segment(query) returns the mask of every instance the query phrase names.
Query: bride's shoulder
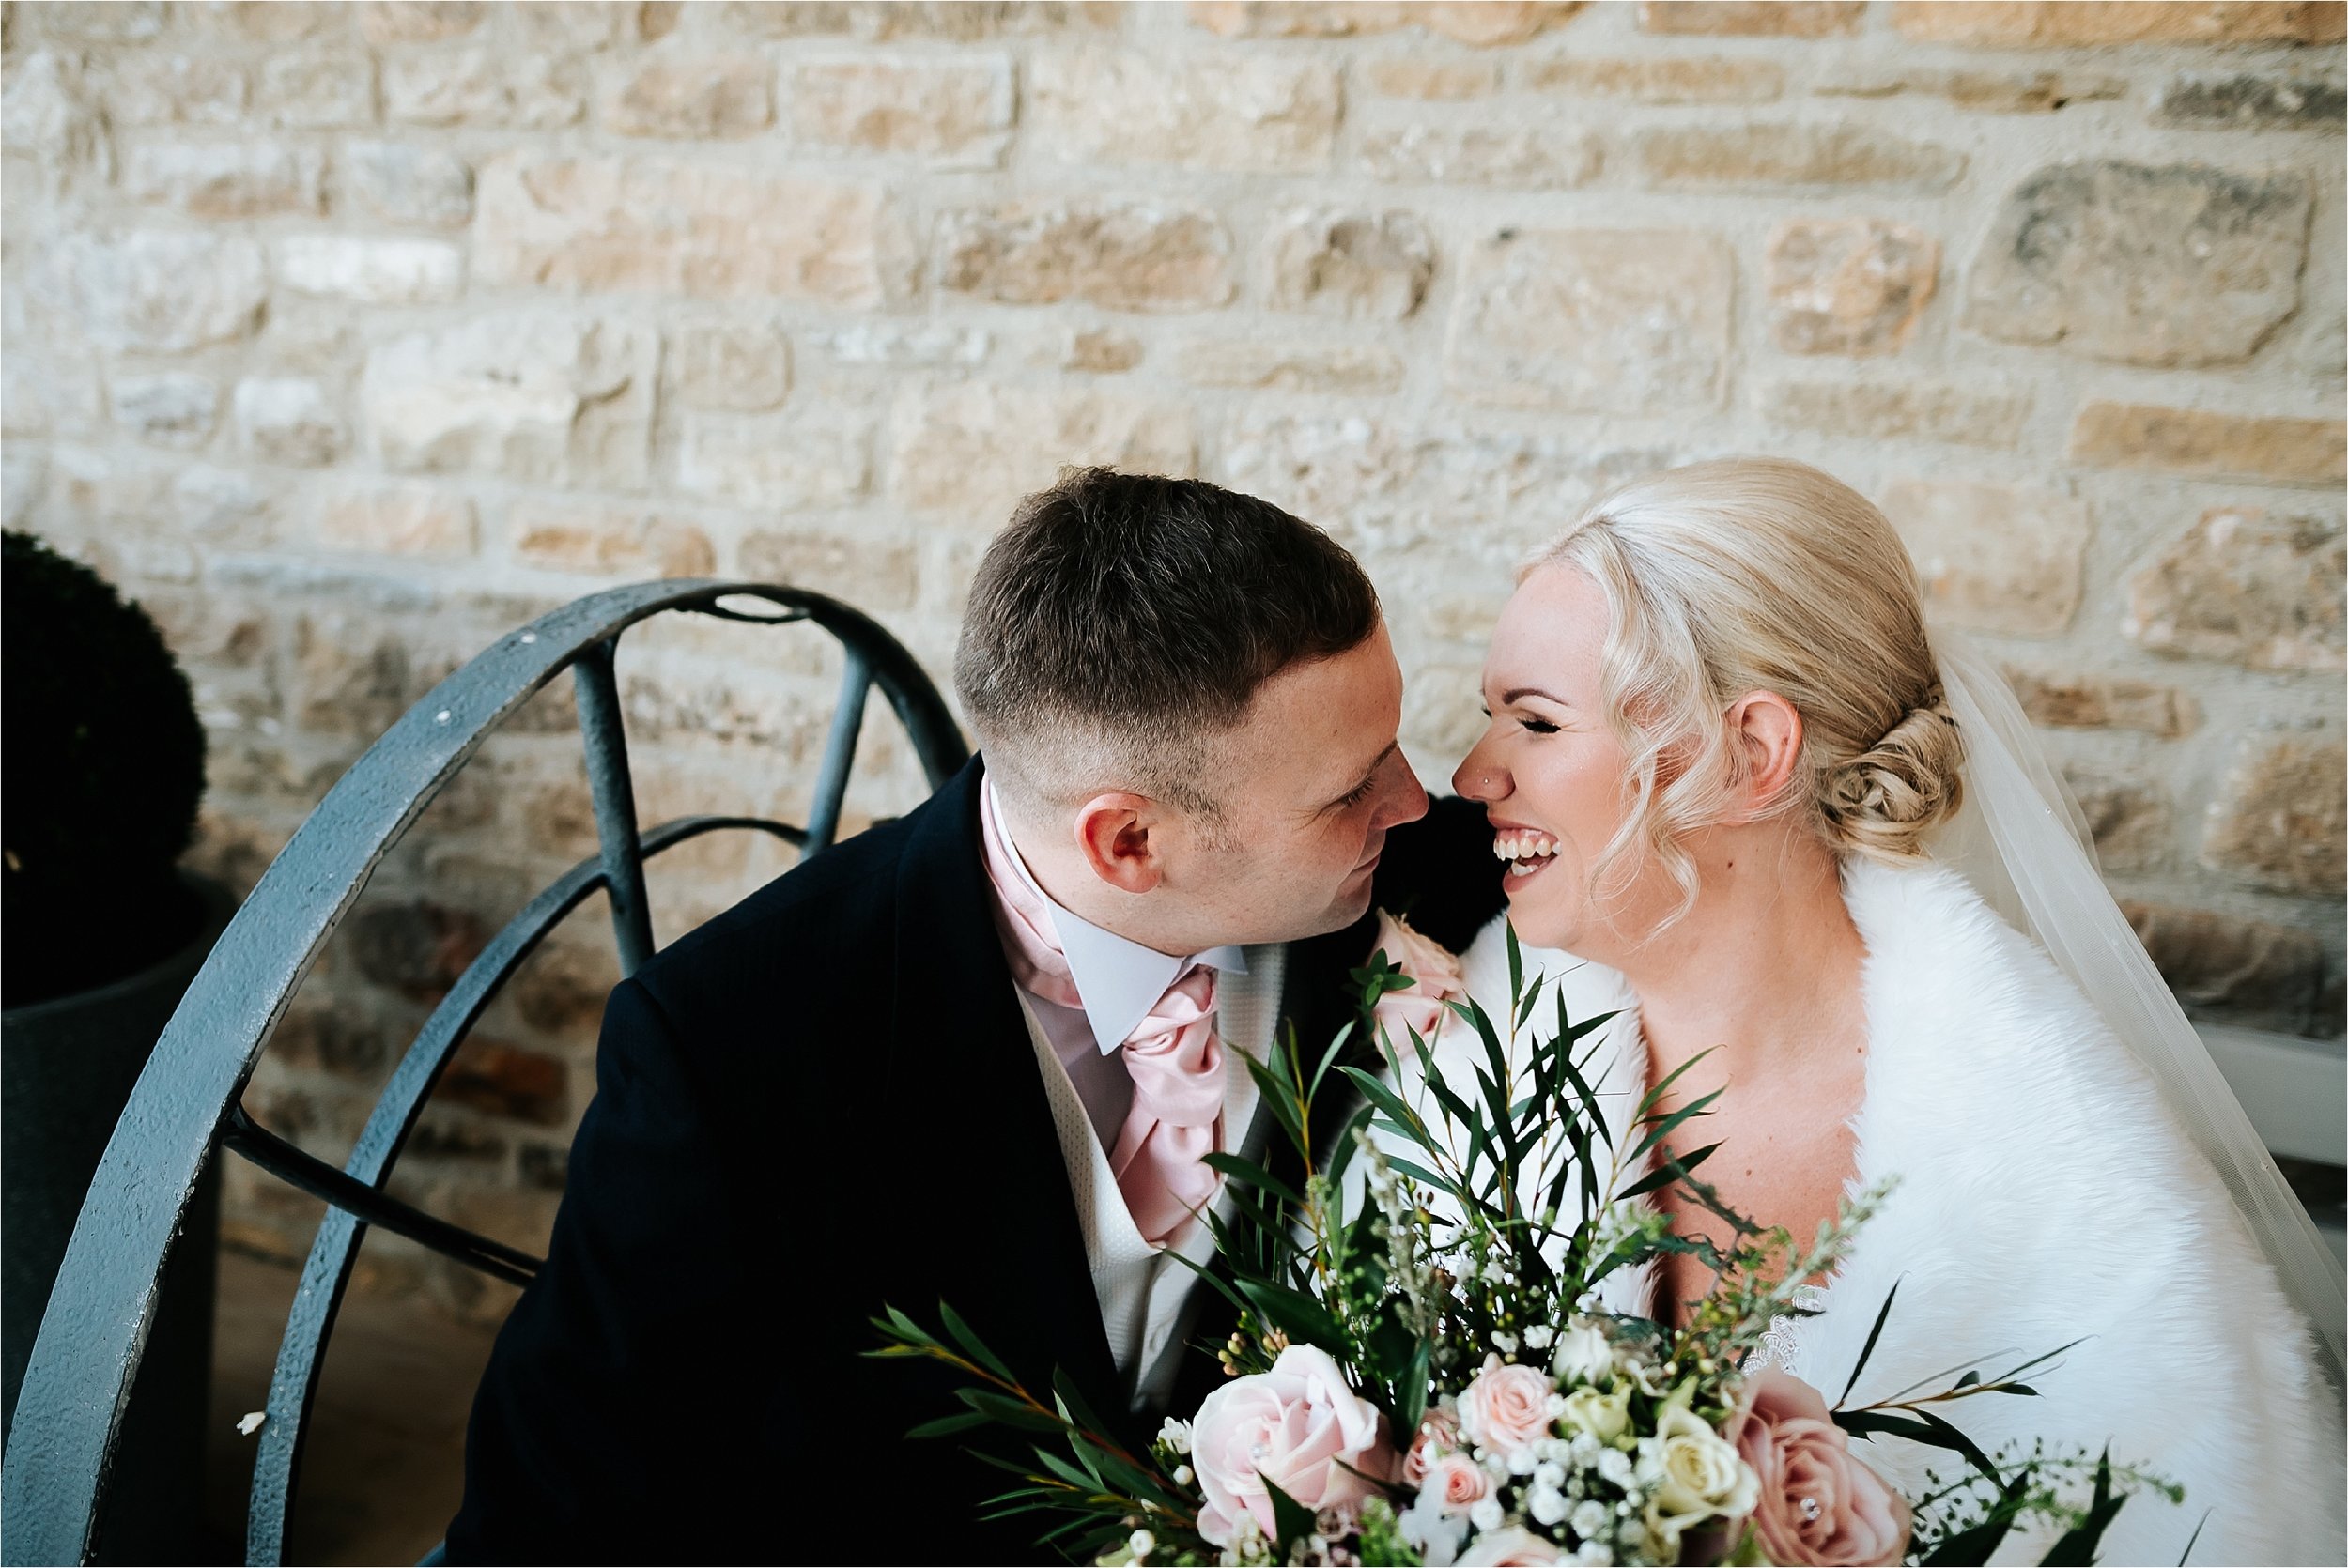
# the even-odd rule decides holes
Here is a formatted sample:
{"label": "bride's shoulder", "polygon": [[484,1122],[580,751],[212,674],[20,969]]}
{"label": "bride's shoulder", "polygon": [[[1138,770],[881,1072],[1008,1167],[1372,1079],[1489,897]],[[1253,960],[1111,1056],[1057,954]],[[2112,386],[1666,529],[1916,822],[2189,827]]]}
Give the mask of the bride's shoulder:
{"label": "bride's shoulder", "polygon": [[1897,869],[1861,860],[1846,869],[1845,899],[1867,950],[1863,982],[1871,1044],[1870,1098],[1908,1091],[1924,1104],[1961,1103],[1968,1090],[2010,1108],[2017,1099],[2058,1118],[2091,1103],[2109,1113],[2134,1099],[2157,1119],[2157,1097],[2147,1076],[2084,997],[2039,945],[2003,920],[1960,873],[1936,864]]}

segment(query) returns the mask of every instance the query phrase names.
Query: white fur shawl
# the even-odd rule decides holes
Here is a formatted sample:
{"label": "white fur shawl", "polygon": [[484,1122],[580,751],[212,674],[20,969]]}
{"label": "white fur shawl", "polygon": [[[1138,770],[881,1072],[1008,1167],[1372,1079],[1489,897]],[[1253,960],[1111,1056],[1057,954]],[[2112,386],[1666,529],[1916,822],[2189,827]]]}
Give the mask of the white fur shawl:
{"label": "white fur shawl", "polygon": [[[1863,984],[1871,1046],[1864,1103],[1856,1119],[1859,1189],[1897,1175],[1899,1183],[1825,1291],[1822,1316],[1787,1323],[1771,1357],[1832,1398],[1842,1389],[1886,1294],[1898,1283],[1899,1298],[1851,1402],[1862,1405],[1954,1367],[1992,1373],[2076,1339],[2084,1341],[2031,1381],[2043,1397],[1976,1396],[1947,1411],[1985,1449],[2040,1437],[2149,1467],[2187,1488],[2182,1509],[2151,1495],[2130,1501],[2104,1540],[2105,1562],[2176,1563],[2203,1512],[2210,1514],[2191,1560],[2201,1563],[2341,1563],[2343,1473],[2340,1402],[2314,1369],[2311,1330],[2288,1303],[2217,1179],[2165,1110],[2149,1078],[2041,951],[2001,922],[1954,872],[1856,863],[1846,872],[1845,898],[1867,950]],[[1554,976],[1575,1018],[1627,1008],[1602,1034],[1594,1083],[1617,1118],[1645,1085],[1634,999],[1619,975],[1560,953],[1526,951],[1526,962]],[[1494,921],[1464,957],[1469,991],[1495,1015],[1505,1011],[1508,985],[1501,921]],[[1892,1438],[1859,1450],[1904,1491],[1917,1491],[1927,1465],[1954,1474],[1961,1460]],[[1998,1560],[2036,1561],[2047,1540],[2015,1536]],[[1626,1280],[1607,1304],[1643,1312],[1645,1281]],[[1468,1073],[1445,1028],[1444,1076]]]}

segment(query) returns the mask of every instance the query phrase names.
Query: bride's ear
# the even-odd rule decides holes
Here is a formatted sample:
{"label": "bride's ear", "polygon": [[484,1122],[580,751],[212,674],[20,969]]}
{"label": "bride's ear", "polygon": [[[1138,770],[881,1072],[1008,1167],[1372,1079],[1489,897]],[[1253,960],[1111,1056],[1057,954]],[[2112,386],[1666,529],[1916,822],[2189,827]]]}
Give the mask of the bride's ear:
{"label": "bride's ear", "polygon": [[1738,808],[1755,817],[1764,813],[1781,800],[1795,777],[1800,756],[1804,730],[1800,714],[1788,700],[1771,691],[1754,691],[1731,705],[1724,715],[1730,744],[1738,748],[1745,768]]}

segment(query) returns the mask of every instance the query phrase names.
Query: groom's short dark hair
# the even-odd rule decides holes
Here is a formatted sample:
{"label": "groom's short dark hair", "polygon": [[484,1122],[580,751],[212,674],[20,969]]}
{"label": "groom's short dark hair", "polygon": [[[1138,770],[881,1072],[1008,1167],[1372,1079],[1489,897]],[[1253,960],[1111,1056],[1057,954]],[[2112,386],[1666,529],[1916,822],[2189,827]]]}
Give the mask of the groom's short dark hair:
{"label": "groom's short dark hair", "polygon": [[1328,657],[1358,646],[1375,631],[1380,612],[1376,592],[1353,557],[1323,532],[1268,502],[1200,481],[1076,468],[1022,501],[978,567],[955,659],[956,688],[994,774],[1032,800],[1075,799],[1099,788],[1128,788],[1213,816],[1220,805],[1208,764],[1213,736],[1241,722],[1262,684],[1294,663]]}

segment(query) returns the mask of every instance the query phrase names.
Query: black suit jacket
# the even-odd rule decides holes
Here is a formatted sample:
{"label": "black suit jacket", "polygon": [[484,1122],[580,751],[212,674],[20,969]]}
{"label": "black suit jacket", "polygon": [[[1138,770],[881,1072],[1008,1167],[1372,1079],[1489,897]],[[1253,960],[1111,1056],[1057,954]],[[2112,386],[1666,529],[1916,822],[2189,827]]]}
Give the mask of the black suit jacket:
{"label": "black suit jacket", "polygon": [[[813,857],[660,953],[610,996],[599,1051],[597,1093],[580,1123],[547,1263],[501,1331],[471,1415],[463,1504],[447,1535],[451,1561],[1035,1561],[1042,1557],[1027,1524],[981,1524],[978,1504],[1012,1479],[938,1442],[907,1443],[906,1428],[955,1407],[944,1371],[860,1356],[880,1342],[867,1320],[888,1302],[933,1327],[944,1297],[1034,1390],[1062,1367],[1102,1412],[1123,1410],[1051,1113],[990,911],[978,816],[981,764],[975,761],[921,807]],[[1501,902],[1482,809],[1448,799],[1389,837],[1375,896],[1437,940],[1460,948]],[[1283,1010],[1305,1042],[1324,1042],[1350,1013],[1345,975],[1367,956],[1368,920],[1290,946]]]}

